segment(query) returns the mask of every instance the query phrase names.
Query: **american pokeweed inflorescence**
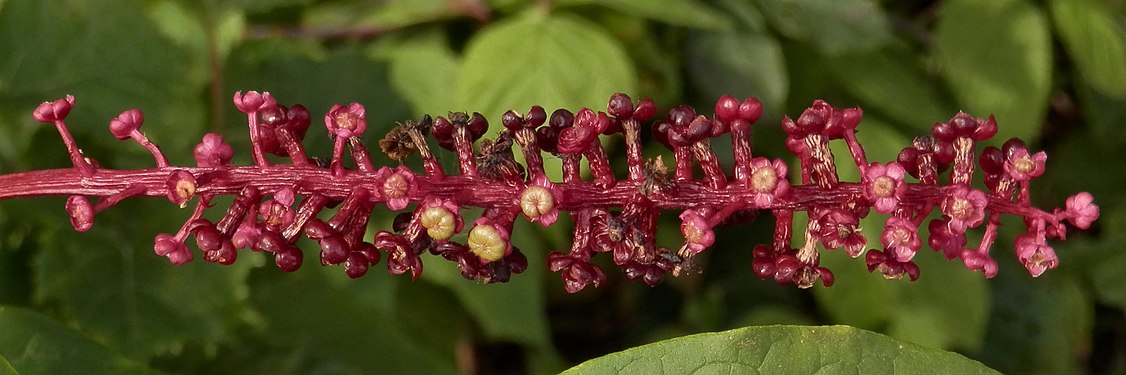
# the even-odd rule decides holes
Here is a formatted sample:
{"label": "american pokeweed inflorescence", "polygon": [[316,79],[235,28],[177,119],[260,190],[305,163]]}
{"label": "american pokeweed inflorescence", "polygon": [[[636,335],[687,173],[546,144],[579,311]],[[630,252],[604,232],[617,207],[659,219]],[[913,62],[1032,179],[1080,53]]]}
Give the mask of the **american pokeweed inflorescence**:
{"label": "american pokeweed inflorescence", "polygon": [[[157,167],[137,170],[104,169],[80,151],[64,121],[75,103],[72,96],[41,104],[34,112],[35,120],[56,125],[74,167],[0,175],[0,199],[39,196],[68,196],[66,207],[75,230],[90,230],[97,213],[133,196],[161,196],[184,208],[195,199],[193,212],[177,232],[156,235],[153,250],[177,266],[194,260],[196,253],[185,244],[190,235],[207,262],[233,264],[241,248],[272,253],[278,269],[292,272],[303,264],[304,252],[295,246],[302,235],[320,244],[319,261],[325,265],[342,265],[349,277],[360,277],[385,257],[388,272],[418,277],[424,267],[420,257],[427,252],[457,263],[464,278],[503,283],[527,268],[527,259],[509,238],[518,218],[545,226],[556,224],[561,211],[569,214],[575,226],[571,249],[547,254],[547,268],[561,273],[567,292],[604,283],[605,273],[591,258],[606,252],[629,279],[653,285],[694,267],[693,258],[715,243],[713,228],[734,215],[752,211],[771,213],[777,220],[772,242],[754,247],[751,267],[758,277],[805,288],[834,283],[833,274],[819,263],[821,249],[842,249],[853,258],[863,255],[868,268],[887,277],[917,279],[920,271],[912,260],[923,244],[919,228],[926,224],[932,248],[992,278],[998,271],[990,252],[1003,214],[1022,217],[1027,230],[1014,241],[1015,255],[1033,277],[1057,266],[1058,259],[1047,238],[1065,239],[1068,224],[1086,230],[1100,213],[1090,194],[1082,192],[1068,198],[1063,209],[1043,210],[1030,205],[1030,182],[1044,173],[1046,156],[1016,139],[977,151],[977,144],[996,135],[997,122],[959,113],[947,122],[934,124],[932,134],[916,138],[891,162],[869,162],[855,132],[863,114],[859,108],[839,109],[817,100],[796,119],[782,119],[786,148],[798,159],[796,172],[782,160],[752,154],[751,128],[763,111],[758,99],[719,98],[711,117],[686,106],[673,107],[661,118],[652,100],[634,101],[625,94],[612,95],[604,112],[588,109],[546,111],[537,105],[523,114],[510,110],[500,118],[504,129],[494,138],[482,139],[489,126],[482,114],[458,112],[398,124],[378,144],[395,166],[377,164],[360,138],[368,128],[362,104],[334,105],[322,120],[333,141],[331,161],[308,157],[302,142],[312,122],[306,107],[279,105],[269,93],[235,93],[234,105],[246,114],[254,165],[230,165],[234,150],[220,134],[206,134],[194,150],[196,167],[171,166],[159,148],[140,131],[145,116],[136,108],[111,119],[109,130],[118,140],[132,139],[152,153]],[[673,249],[654,243],[661,212],[678,211],[684,243]],[[840,181],[829,142],[843,139],[862,179],[855,182]],[[600,137],[622,133],[628,169],[625,179],[616,176]],[[661,158],[644,159],[641,134],[646,128],[675,155],[671,171]],[[875,250],[859,230],[860,221],[872,210],[889,216]],[[377,204],[399,212],[392,228],[367,237],[368,219]],[[731,174],[724,171],[710,142],[730,132],[734,166]],[[458,157],[458,171],[444,170],[432,150],[427,135]],[[233,203],[215,221],[203,217],[216,196],[234,195]],[[808,214],[802,246],[792,247],[795,211]],[[561,158],[561,181],[552,181],[544,169],[544,153]],[[984,225],[984,234],[976,248],[967,248],[967,230]],[[483,208],[466,233],[462,208]],[[422,171],[414,171],[401,164],[413,154],[422,158]],[[973,187],[974,172],[982,173],[985,189]],[[590,169],[589,181],[579,173],[583,158]],[[515,160],[514,144],[522,151],[524,165]],[[268,154],[288,159],[288,163],[272,163]],[[790,172],[798,173],[800,183],[791,185]],[[337,207],[327,218],[318,215],[329,207]],[[940,217],[923,223],[935,209]]]}

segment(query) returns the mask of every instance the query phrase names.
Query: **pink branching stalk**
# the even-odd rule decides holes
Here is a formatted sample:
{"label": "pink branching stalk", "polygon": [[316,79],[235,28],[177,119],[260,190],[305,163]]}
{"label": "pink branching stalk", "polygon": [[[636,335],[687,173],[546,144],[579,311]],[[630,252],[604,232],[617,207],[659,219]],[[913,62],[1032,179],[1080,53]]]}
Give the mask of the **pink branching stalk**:
{"label": "pink branching stalk", "polygon": [[[254,166],[230,165],[233,151],[220,134],[206,134],[194,151],[196,167],[170,165],[160,149],[139,131],[144,115],[134,108],[111,120],[109,130],[118,139],[132,139],[152,153],[157,167],[137,170],[106,170],[81,153],[64,122],[74,103],[73,96],[42,104],[33,112],[36,120],[57,126],[74,167],[0,175],[0,199],[65,195],[71,223],[80,232],[91,228],[96,214],[129,197],[163,197],[184,208],[194,199],[195,207],[179,231],[155,237],[154,251],[178,266],[196,258],[185,242],[191,236],[207,262],[233,264],[240,249],[270,252],[281,271],[294,271],[302,265],[305,253],[294,245],[301,235],[319,243],[321,265],[342,265],[349,277],[359,277],[384,258],[390,273],[418,277],[424,267],[420,257],[427,252],[455,262],[465,278],[500,283],[527,269],[527,259],[510,241],[516,219],[550,226],[565,212],[574,222],[574,242],[569,250],[548,253],[547,267],[560,274],[569,293],[605,282],[605,273],[591,258],[606,252],[630,280],[639,279],[650,285],[695,268],[693,258],[715,243],[714,228],[733,215],[748,211],[771,212],[777,219],[772,243],[754,247],[752,269],[759,277],[808,288],[819,282],[828,287],[835,280],[831,271],[819,265],[821,250],[841,249],[854,258],[864,254],[869,242],[859,231],[859,222],[873,210],[889,216],[876,248],[865,252],[866,267],[889,278],[918,278],[921,270],[911,261],[924,242],[918,231],[935,209],[942,216],[927,223],[930,247],[992,278],[998,269],[990,253],[1002,215],[1020,216],[1028,230],[1015,239],[1014,253],[1034,278],[1059,264],[1047,238],[1065,239],[1067,223],[1084,230],[1100,215],[1091,195],[1083,191],[1067,199],[1065,209],[1043,210],[1030,205],[1029,182],[1043,174],[1047,156],[1014,139],[976,154],[974,146],[996,134],[997,122],[960,113],[903,149],[895,162],[869,162],[855,134],[863,114],[859,108],[839,109],[817,100],[795,120],[785,116],[786,147],[799,161],[796,169],[781,160],[752,155],[750,130],[763,111],[758,99],[719,98],[712,117],[685,106],[674,107],[647,127],[643,125],[658,113],[648,98],[635,103],[625,93],[611,96],[606,113],[591,109],[546,111],[537,105],[524,114],[509,110],[502,118],[505,131],[485,140],[488,124],[481,114],[456,113],[399,124],[378,145],[389,160],[375,162],[360,138],[368,126],[362,104],[335,105],[323,118],[333,141],[332,159],[326,166],[308,158],[302,144],[312,118],[303,106],[280,106],[269,93],[235,93],[234,105],[247,115]],[[678,210],[684,243],[677,247],[660,247],[654,239],[660,213]],[[629,169],[625,179],[615,175],[600,137],[623,133]],[[843,139],[862,178],[856,182],[840,181],[829,143]],[[672,173],[661,158],[643,159],[640,133],[647,128],[676,155]],[[368,218],[377,204],[400,212],[392,228],[367,236]],[[735,166],[731,174],[723,170],[710,142],[730,132]],[[443,171],[426,137],[428,132],[441,147],[457,153],[458,171]],[[236,198],[215,222],[203,217],[214,197],[231,194]],[[806,211],[808,221],[801,246],[792,247],[794,212]],[[562,181],[551,181],[545,172],[544,152],[562,159]],[[977,248],[966,248],[968,231],[984,226],[984,235]],[[400,164],[412,154],[421,157],[424,171],[416,172]],[[593,179],[585,181],[578,172],[581,159],[587,160]],[[463,218],[461,208],[483,208],[477,219]],[[982,172],[985,191],[971,185],[976,171]],[[339,207],[329,218],[319,217],[325,207]],[[518,146],[525,162],[522,166],[514,157],[513,146]],[[270,154],[289,159],[289,163],[271,163]],[[789,172],[801,183],[791,185]]]}

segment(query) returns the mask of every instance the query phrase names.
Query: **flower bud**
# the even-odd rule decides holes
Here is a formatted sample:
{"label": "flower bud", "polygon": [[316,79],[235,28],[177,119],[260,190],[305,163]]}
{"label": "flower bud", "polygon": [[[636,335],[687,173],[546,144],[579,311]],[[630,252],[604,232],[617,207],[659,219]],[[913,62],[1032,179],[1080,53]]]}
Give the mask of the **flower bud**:
{"label": "flower bud", "polygon": [[123,140],[131,138],[131,134],[140,128],[144,120],[143,113],[137,109],[132,109],[123,112],[110,122],[109,129],[116,139]]}
{"label": "flower bud", "polygon": [[68,95],[64,98],[40,104],[33,112],[33,116],[38,122],[51,123],[65,119],[73,107],[74,103],[74,96]]}

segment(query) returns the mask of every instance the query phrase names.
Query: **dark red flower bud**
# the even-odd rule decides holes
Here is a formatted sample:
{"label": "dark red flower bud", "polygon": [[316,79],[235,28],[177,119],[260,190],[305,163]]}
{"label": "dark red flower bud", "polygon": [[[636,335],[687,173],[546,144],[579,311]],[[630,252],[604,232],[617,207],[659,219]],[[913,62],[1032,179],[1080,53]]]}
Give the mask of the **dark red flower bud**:
{"label": "dark red flower bud", "polygon": [[123,112],[120,114],[110,122],[109,129],[116,139],[123,140],[131,138],[133,132],[138,131],[144,120],[143,113],[137,109],[132,109]]}
{"label": "dark red flower bud", "polygon": [[202,142],[193,148],[193,154],[198,166],[206,168],[225,166],[229,164],[233,156],[233,150],[231,146],[225,142],[222,136],[216,133],[208,133],[203,136]]}
{"label": "dark red flower bud", "polygon": [[620,120],[631,118],[634,111],[634,106],[631,98],[627,94],[621,93],[616,93],[611,96],[607,106],[607,112],[612,116]]}
{"label": "dark red flower bud", "polygon": [[633,119],[637,121],[642,122],[647,121],[655,115],[657,109],[655,103],[649,98],[645,96],[638,104],[634,110],[633,115]]}
{"label": "dark red flower bud", "polygon": [[724,95],[717,100],[715,107],[715,117],[724,122],[731,122],[740,118],[739,113],[740,104],[738,100],[729,95]]}
{"label": "dark red flower bud", "polygon": [[240,90],[234,94],[233,101],[236,107],[241,111],[245,113],[252,113],[262,111],[276,105],[276,101],[274,99],[268,92],[260,93],[256,91],[249,91],[244,95]]}
{"label": "dark red flower bud", "polygon": [[68,95],[64,98],[40,104],[33,112],[33,116],[38,122],[50,123],[65,119],[73,107],[74,103],[74,96]]}

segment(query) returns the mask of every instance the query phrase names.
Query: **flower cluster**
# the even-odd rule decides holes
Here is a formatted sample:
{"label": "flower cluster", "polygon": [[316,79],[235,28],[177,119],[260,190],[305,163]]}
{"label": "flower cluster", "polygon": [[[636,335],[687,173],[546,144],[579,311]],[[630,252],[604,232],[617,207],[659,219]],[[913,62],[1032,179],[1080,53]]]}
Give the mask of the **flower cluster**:
{"label": "flower cluster", "polygon": [[[73,96],[41,104],[33,113],[38,121],[55,124],[71,156],[73,168],[0,175],[0,198],[67,194],[66,207],[75,230],[88,231],[97,213],[131,196],[162,196],[184,208],[195,200],[195,209],[177,232],[156,235],[153,250],[176,265],[192,261],[198,254],[186,244],[190,236],[205,261],[231,265],[243,250],[271,253],[279,270],[290,272],[302,266],[306,253],[295,245],[302,236],[317,243],[321,265],[341,265],[349,277],[360,277],[382,260],[391,274],[421,275],[425,252],[456,263],[464,278],[501,283],[526,270],[528,260],[510,239],[516,219],[549,226],[565,211],[575,225],[571,248],[547,254],[547,267],[560,274],[569,293],[605,283],[607,263],[620,267],[627,278],[653,284],[696,268],[693,258],[715,244],[715,226],[747,212],[770,212],[777,220],[772,242],[752,248],[752,269],[759,277],[805,288],[834,283],[833,273],[819,264],[821,251],[840,249],[888,278],[918,279],[920,272],[913,259],[924,243],[919,229],[934,210],[941,216],[926,223],[929,247],[992,278],[998,271],[990,252],[1003,214],[1021,216],[1028,230],[1014,240],[1015,255],[1033,277],[1057,266],[1058,259],[1047,239],[1065,239],[1068,224],[1086,230],[1100,214],[1090,194],[1083,192],[1067,198],[1065,208],[1046,211],[1030,205],[1029,183],[1044,173],[1046,156],[1016,139],[976,152],[977,144],[995,136],[997,121],[959,113],[903,149],[895,161],[869,162],[855,132],[864,115],[859,108],[839,109],[817,100],[796,119],[782,119],[786,147],[796,159],[798,168],[789,167],[783,159],[752,155],[751,129],[763,112],[758,99],[719,98],[710,117],[687,106],[672,107],[660,117],[653,102],[615,93],[604,111],[587,108],[548,112],[537,105],[524,113],[509,111],[500,118],[504,129],[487,139],[488,121],[478,113],[452,113],[399,124],[378,143],[388,162],[376,163],[361,138],[369,126],[363,104],[335,105],[322,118],[333,144],[331,160],[324,162],[307,156],[302,143],[313,119],[305,107],[280,105],[269,93],[235,93],[234,105],[247,116],[254,165],[231,166],[233,150],[220,134],[206,134],[194,149],[196,167],[171,166],[158,147],[139,130],[145,118],[139,109],[128,110],[110,121],[109,132],[119,140],[131,139],[152,153],[157,167],[143,170],[107,170],[80,152],[64,121],[75,103]],[[668,210],[679,211],[682,245],[662,247],[655,242],[659,215]],[[843,140],[862,178],[855,182],[840,181],[830,141]],[[621,133],[629,172],[624,178],[616,176],[601,138]],[[643,158],[642,132],[648,132],[675,155],[671,171],[661,158]],[[871,210],[888,217],[874,250],[858,227]],[[369,218],[377,204],[399,213],[392,228],[368,235]],[[730,174],[723,170],[711,142],[730,138],[734,167]],[[445,171],[431,150],[431,142],[456,154],[458,171]],[[562,159],[561,181],[552,181],[544,169],[544,155]],[[793,247],[794,213],[806,211],[804,241]],[[215,196],[235,196],[224,212],[204,218]],[[977,248],[967,248],[969,230],[985,226]],[[413,154],[421,157],[423,171],[413,171],[401,163]],[[481,215],[471,221],[463,217],[462,208],[483,208]],[[985,190],[973,185],[973,173],[982,172]],[[584,158],[590,170],[589,181],[579,171]],[[517,163],[512,146],[519,146],[525,163]],[[609,252],[609,260],[596,264],[594,256]]]}

